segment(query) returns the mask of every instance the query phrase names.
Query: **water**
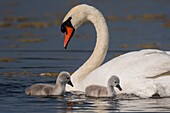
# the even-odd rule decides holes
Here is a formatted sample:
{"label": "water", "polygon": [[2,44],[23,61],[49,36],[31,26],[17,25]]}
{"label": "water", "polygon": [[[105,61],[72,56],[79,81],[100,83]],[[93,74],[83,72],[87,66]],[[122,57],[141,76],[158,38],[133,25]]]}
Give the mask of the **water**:
{"label": "water", "polygon": [[23,76],[15,75],[17,76],[12,75],[12,76],[1,75],[0,85],[1,83],[0,92],[0,96],[1,100],[0,104],[1,112],[3,113],[14,112],[35,113],[33,112],[40,113],[51,112],[49,113],[58,112],[103,112],[124,111],[153,111],[151,112],[160,111],[169,111],[170,107],[170,98],[152,99],[140,99],[136,97],[123,97],[124,99],[117,98],[113,99],[109,98],[98,99],[94,98],[86,98],[83,96],[77,95],[73,95],[69,93],[66,93],[65,97],[33,97],[25,95],[24,91],[26,87],[30,85],[38,82],[47,83],[54,83],[55,81],[54,82],[55,77],[30,76]]}
{"label": "water", "polygon": [[[28,113],[43,113],[47,112],[51,113],[56,112],[102,112],[125,111],[170,111],[170,98],[163,98],[155,99],[151,98],[147,99],[142,99],[132,96],[125,96],[112,99],[106,99],[87,98],[82,95],[76,95],[68,93],[63,97],[34,97],[25,95],[25,88],[33,84],[41,82],[42,83],[55,83],[56,76],[39,76],[40,73],[65,71],[74,72],[90,55],[95,43],[95,34],[94,29],[91,24],[88,24],[83,26],[77,30],[68,47],[68,50],[64,50],[63,45],[63,35],[60,31],[60,24],[66,12],[73,6],[82,2],[76,0],[72,1],[69,0],[65,2],[53,0],[47,1],[35,0],[1,0],[0,3],[0,68],[0,108],[2,113],[8,113],[12,112],[16,113],[21,112]],[[170,2],[167,0],[157,0],[137,1],[130,0],[122,1],[116,0],[100,1],[90,0],[85,3],[91,4],[100,9],[107,19],[110,32],[110,44],[108,53],[105,62],[121,54],[128,52],[128,51],[139,50],[143,48],[158,48],[164,50],[170,50],[170,29],[167,23],[169,22],[170,14]],[[39,21],[41,25],[37,24]]]}

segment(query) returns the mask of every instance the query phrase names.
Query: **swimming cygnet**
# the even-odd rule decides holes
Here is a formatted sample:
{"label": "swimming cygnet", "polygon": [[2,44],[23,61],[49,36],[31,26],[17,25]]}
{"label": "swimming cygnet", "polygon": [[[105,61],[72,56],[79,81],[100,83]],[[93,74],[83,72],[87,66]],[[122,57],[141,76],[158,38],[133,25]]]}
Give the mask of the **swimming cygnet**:
{"label": "swimming cygnet", "polygon": [[120,82],[118,77],[116,76],[111,76],[108,81],[107,86],[107,87],[96,85],[91,85],[87,87],[86,87],[85,91],[85,95],[87,96],[94,97],[115,97],[116,95],[116,91],[115,93],[114,87],[116,87],[121,91],[122,89],[119,84],[119,82]]}
{"label": "swimming cygnet", "polygon": [[66,84],[68,84],[72,86],[73,88],[73,85],[70,79],[70,74],[67,72],[64,71],[60,73],[56,81],[56,84],[55,85],[47,84],[43,84],[41,83],[35,84],[27,88],[26,87],[25,93],[28,95],[41,96],[56,95],[64,95],[65,91]]}

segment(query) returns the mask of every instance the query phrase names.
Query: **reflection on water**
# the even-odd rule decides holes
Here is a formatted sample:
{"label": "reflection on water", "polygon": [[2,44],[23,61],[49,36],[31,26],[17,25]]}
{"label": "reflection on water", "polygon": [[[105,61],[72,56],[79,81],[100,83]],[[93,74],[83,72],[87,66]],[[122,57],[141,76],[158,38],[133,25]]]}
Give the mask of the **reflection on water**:
{"label": "reflection on water", "polygon": [[[62,19],[67,11],[73,6],[83,2],[78,0],[71,1],[69,0],[64,1],[50,0],[43,1],[37,0],[1,0],[0,3],[0,101],[0,109],[2,113],[32,113],[81,112],[101,112],[126,111],[170,111],[170,98],[150,99],[140,99],[132,95],[123,95],[113,99],[107,98],[103,99],[87,98],[81,93],[66,93],[65,97],[34,97],[25,95],[25,88],[33,84],[41,82],[42,83],[55,83],[56,78],[55,74],[64,71],[74,72],[89,56],[92,52],[95,42],[95,34],[94,29],[91,24],[84,25],[76,31],[68,48],[68,50],[64,50],[63,45],[63,35],[60,31],[60,26]],[[134,50],[138,50],[144,48],[159,48],[165,50],[170,50],[170,36],[169,32],[170,24],[169,18],[170,18],[169,8],[170,0],[160,0],[134,1],[130,0],[122,1],[109,0],[105,1],[90,0],[85,3],[90,4],[100,9],[106,18],[109,27],[110,35],[110,44],[108,53],[104,62],[105,62],[121,54]],[[52,75],[48,72],[54,72],[54,76],[39,76],[46,72],[46,75]]]}

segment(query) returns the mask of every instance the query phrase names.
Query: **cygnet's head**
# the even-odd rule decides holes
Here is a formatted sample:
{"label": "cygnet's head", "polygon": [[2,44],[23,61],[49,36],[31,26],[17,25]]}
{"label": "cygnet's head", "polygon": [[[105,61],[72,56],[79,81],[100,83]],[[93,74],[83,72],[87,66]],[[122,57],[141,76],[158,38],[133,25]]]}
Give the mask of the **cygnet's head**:
{"label": "cygnet's head", "polygon": [[121,92],[122,89],[120,85],[119,86],[120,81],[118,77],[114,75],[110,77],[108,81],[108,85],[113,87],[117,87]]}
{"label": "cygnet's head", "polygon": [[68,84],[73,87],[73,85],[71,81],[70,74],[68,72],[64,71],[60,73],[57,80],[58,81],[62,82],[60,83]]}

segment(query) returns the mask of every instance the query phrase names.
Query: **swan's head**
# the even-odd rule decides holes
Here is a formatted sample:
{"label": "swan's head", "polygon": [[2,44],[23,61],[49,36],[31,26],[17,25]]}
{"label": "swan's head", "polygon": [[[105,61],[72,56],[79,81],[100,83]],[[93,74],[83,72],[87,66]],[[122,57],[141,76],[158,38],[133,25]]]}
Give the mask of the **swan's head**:
{"label": "swan's head", "polygon": [[112,87],[117,87],[121,92],[122,89],[120,85],[119,86],[120,81],[118,77],[114,75],[110,77],[108,81],[108,85]]}
{"label": "swan's head", "polygon": [[94,7],[84,4],[80,5],[78,5],[74,7],[68,12],[64,18],[63,22],[61,26],[61,32],[65,33],[64,46],[65,50],[66,49],[69,42],[74,33],[75,29],[76,29],[83,23],[86,21],[87,21],[88,14],[87,13],[88,11],[87,10],[91,8],[92,8]]}
{"label": "swan's head", "polygon": [[60,73],[57,79],[57,81],[62,82],[60,83],[68,84],[73,87],[73,85],[71,81],[70,74],[67,72],[64,71]]}

